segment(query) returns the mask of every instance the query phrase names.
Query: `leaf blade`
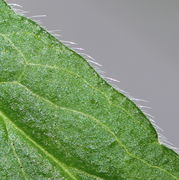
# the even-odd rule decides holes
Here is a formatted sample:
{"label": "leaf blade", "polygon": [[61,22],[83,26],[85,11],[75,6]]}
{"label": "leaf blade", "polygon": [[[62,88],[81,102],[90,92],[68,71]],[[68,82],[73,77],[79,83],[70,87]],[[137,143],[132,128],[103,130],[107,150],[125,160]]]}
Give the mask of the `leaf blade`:
{"label": "leaf blade", "polygon": [[[86,179],[92,178],[117,179],[153,178],[168,179],[178,179],[178,156],[173,152],[162,146],[158,143],[156,131],[152,126],[149,121],[134,103],[113,88],[103,80],[99,76],[86,61],[79,55],[62,44],[32,21],[15,14],[8,19],[6,24],[0,30],[0,36],[3,37],[0,45],[5,53],[1,56],[0,63],[1,66],[8,67],[13,61],[17,62],[10,68],[2,68],[6,70],[2,72],[0,87],[0,106],[2,117],[9,115],[15,125],[32,139],[31,142],[36,143],[36,147],[43,147],[51,159],[58,164],[64,160],[64,166],[70,169],[76,168],[80,170],[77,174],[67,171],[68,176],[62,175],[68,179],[77,179],[85,179],[81,176],[80,172],[92,175]],[[162,157],[163,161],[156,157],[155,153]],[[46,122],[46,127],[42,125]],[[4,59],[8,62],[6,65]],[[152,153],[148,152],[150,148]],[[150,174],[154,174],[152,178]],[[0,1],[1,5],[4,2]],[[52,129],[52,133],[49,129]],[[153,161],[157,158],[157,161]]]}

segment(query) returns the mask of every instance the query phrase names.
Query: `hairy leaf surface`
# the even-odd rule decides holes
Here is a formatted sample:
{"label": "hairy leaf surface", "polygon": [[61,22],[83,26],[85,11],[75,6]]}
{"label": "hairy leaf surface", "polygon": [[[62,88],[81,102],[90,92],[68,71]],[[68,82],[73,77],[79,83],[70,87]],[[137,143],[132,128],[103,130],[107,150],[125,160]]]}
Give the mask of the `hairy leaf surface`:
{"label": "hairy leaf surface", "polygon": [[86,180],[133,180],[138,179],[142,180],[146,179],[155,180],[174,180],[179,179],[179,156],[172,150],[159,143],[156,131],[147,118],[135,104],[125,96],[116,90],[99,76],[84,58],[61,43],[37,24],[31,20],[16,14],[11,9],[3,0],[0,0],[0,179],[34,180],[47,179]]}

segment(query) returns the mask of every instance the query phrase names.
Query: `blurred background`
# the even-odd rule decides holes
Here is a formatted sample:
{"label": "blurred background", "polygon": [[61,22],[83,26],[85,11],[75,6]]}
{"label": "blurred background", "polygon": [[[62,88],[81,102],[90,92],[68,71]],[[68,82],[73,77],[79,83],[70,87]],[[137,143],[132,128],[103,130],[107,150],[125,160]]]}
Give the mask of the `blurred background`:
{"label": "blurred background", "polygon": [[157,125],[164,130],[162,133],[174,147],[179,147],[179,10],[179,1],[177,0],[103,0],[13,0],[8,0],[9,3],[15,3],[23,6],[23,8],[13,5],[18,8],[29,12],[24,12],[26,16],[47,15],[47,17],[30,17],[35,20],[41,20],[43,26],[50,30],[61,30],[52,32],[62,35],[58,39],[75,42],[79,45],[70,45],[75,48],[80,47],[85,49],[84,53],[86,53],[94,58],[99,63],[103,65],[100,69],[106,72],[105,76],[111,77],[120,81],[120,83],[116,83],[120,89],[127,91],[133,97],[146,100],[149,102],[138,102],[138,104],[151,107],[152,109],[145,109],[146,112],[152,115]]}

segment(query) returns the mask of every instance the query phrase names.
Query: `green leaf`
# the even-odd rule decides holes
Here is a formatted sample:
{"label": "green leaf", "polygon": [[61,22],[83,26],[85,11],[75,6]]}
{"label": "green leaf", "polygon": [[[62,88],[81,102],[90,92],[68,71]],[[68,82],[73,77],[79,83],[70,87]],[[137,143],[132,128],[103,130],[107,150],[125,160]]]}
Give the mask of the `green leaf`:
{"label": "green leaf", "polygon": [[56,39],[37,24],[31,20],[14,13],[8,5],[2,0],[0,0],[0,180],[15,179],[19,180],[24,179],[39,179],[96,180],[123,180],[147,179],[154,180],[168,180],[179,179],[179,156],[172,150],[159,143],[156,131],[147,118],[135,104],[125,96],[116,90],[101,78],[82,56],[71,50]]}

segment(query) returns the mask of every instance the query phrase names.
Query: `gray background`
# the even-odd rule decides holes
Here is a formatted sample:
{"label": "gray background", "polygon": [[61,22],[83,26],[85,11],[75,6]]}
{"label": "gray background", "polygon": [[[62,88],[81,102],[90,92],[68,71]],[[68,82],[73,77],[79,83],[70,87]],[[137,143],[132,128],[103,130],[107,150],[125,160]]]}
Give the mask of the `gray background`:
{"label": "gray background", "polygon": [[[155,120],[158,126],[164,130],[162,134],[166,136],[175,147],[179,147],[179,90],[179,36],[179,0],[87,0],[10,0],[7,2],[23,5],[23,10],[29,11],[26,16],[45,14],[48,16],[40,21],[50,30],[59,29],[62,36],[60,39],[73,41],[79,44],[72,47],[80,47],[84,48],[86,53],[94,57],[99,63],[103,65],[101,69],[105,71],[107,76],[120,80],[118,84],[119,88],[126,90],[133,97],[147,100],[150,102],[141,102],[140,104],[152,107],[152,110],[147,110],[147,112],[155,116]],[[33,18],[37,20],[40,18]]]}

